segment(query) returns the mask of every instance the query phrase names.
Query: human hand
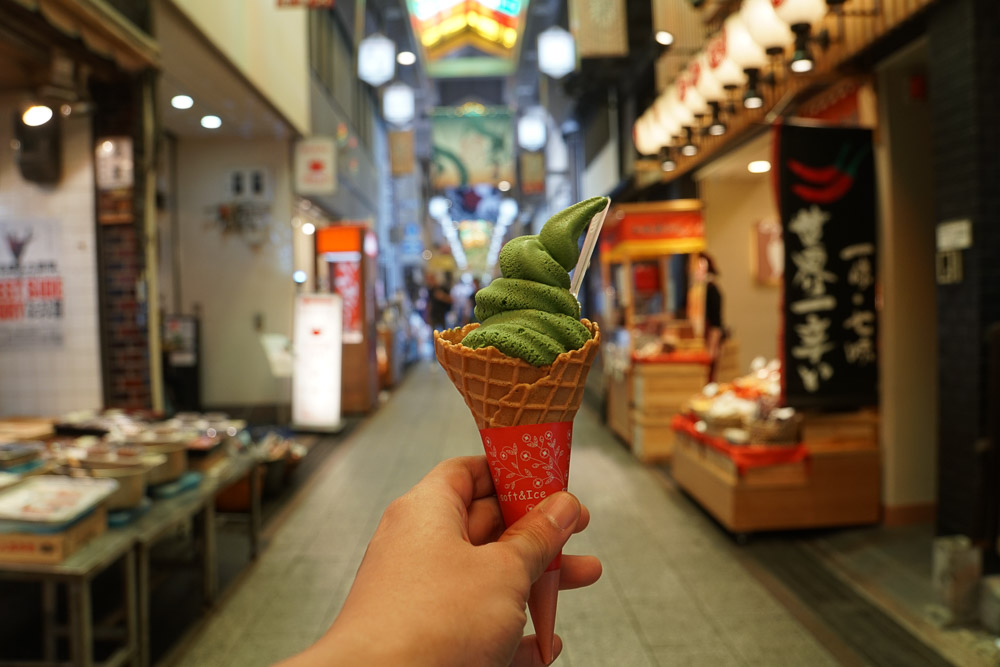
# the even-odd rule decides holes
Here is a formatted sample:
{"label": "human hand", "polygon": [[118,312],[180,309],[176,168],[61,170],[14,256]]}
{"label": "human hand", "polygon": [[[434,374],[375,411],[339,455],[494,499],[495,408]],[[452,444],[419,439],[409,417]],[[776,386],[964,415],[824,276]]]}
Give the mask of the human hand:
{"label": "human hand", "polygon": [[[285,663],[289,665],[433,665],[437,667],[477,665],[531,667],[543,665],[534,636],[522,637],[526,619],[525,607],[531,587],[573,533],[581,531],[589,524],[589,512],[570,493],[560,492],[547,498],[506,531],[484,456],[449,459],[435,467],[422,481],[388,507],[370,543],[345,604],[330,630],[311,648]],[[562,559],[560,588],[569,589],[594,584],[601,575],[601,564],[595,557],[564,555]],[[556,636],[554,656],[562,650],[561,640]]]}

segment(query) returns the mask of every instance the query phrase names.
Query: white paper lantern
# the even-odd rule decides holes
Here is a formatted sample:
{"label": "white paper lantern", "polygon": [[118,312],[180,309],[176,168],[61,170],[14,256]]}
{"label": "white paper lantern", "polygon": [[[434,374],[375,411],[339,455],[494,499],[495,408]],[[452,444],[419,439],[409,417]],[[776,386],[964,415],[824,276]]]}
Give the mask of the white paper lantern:
{"label": "white paper lantern", "polygon": [[725,90],[723,86],[715,76],[709,65],[707,52],[702,52],[689,67],[689,71],[691,72],[697,92],[708,102],[716,102],[724,100],[726,96]]}
{"label": "white paper lantern", "polygon": [[776,15],[784,22],[790,26],[805,25],[811,25],[817,23],[826,15],[828,8],[825,0],[772,0]]}
{"label": "white paper lantern", "polygon": [[384,35],[377,33],[363,39],[358,48],[358,77],[370,85],[378,87],[392,79],[395,73],[396,57],[396,50],[394,42]]}
{"label": "white paper lantern", "polygon": [[681,136],[682,128],[680,122],[676,119],[672,113],[672,107],[666,91],[658,97],[652,108],[652,116],[656,123],[662,130],[666,138],[663,145],[669,145],[673,143],[675,137]]}
{"label": "white paper lantern", "polygon": [[751,36],[741,15],[737,13],[727,18],[724,24],[724,33],[726,41],[726,55],[743,70],[765,68],[768,64],[767,55],[762,47]]}
{"label": "white paper lantern", "polygon": [[558,80],[576,69],[576,54],[575,41],[572,34],[558,26],[552,26],[539,34],[537,44],[539,71]]}
{"label": "white paper lantern", "polygon": [[751,36],[769,54],[775,54],[780,53],[794,41],[794,36],[787,23],[778,18],[771,0],[744,0],[740,13]]}
{"label": "white paper lantern", "polygon": [[517,128],[518,142],[521,147],[527,151],[536,151],[545,146],[547,137],[546,128],[547,113],[543,108],[538,106],[528,109],[518,121]]}
{"label": "white paper lantern", "polygon": [[694,116],[701,116],[711,113],[710,107],[705,99],[698,91],[695,86],[695,78],[690,69],[685,70],[677,80],[678,97],[681,103],[689,109]]}
{"label": "white paper lantern", "polygon": [[413,120],[415,113],[415,95],[413,89],[407,85],[400,82],[396,82],[387,87],[383,93],[383,116],[387,121],[396,125],[405,125]]}
{"label": "white paper lantern", "polygon": [[640,155],[653,155],[657,153],[659,148],[654,141],[650,130],[652,121],[649,110],[635,122],[633,129],[633,138],[636,149]]}
{"label": "white paper lantern", "polygon": [[726,35],[724,29],[710,41],[706,48],[706,58],[709,67],[717,81],[725,88],[734,88],[744,85],[746,81],[746,76],[742,69],[733,59],[728,56]]}
{"label": "white paper lantern", "polygon": [[670,113],[682,127],[693,127],[696,123],[695,117],[691,109],[682,103],[679,97],[678,89],[676,83],[667,90],[668,107]]}

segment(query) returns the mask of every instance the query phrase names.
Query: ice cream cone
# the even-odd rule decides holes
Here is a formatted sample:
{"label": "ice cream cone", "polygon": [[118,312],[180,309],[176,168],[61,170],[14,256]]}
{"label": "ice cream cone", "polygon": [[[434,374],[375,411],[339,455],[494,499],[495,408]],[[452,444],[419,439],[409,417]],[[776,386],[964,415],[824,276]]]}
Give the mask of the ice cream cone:
{"label": "ice cream cone", "polygon": [[[436,357],[469,406],[480,430],[505,524],[511,525],[549,494],[566,489],[572,436],[572,421],[582,401],[586,377],[599,349],[600,331],[596,324],[584,319],[582,323],[593,335],[580,349],[560,354],[550,366],[536,367],[522,360],[508,356],[491,347],[473,349],[462,346],[460,341],[479,324],[434,333]],[[558,556],[530,590],[529,607],[541,655],[547,664],[552,660],[555,617],[558,593],[560,559]]]}

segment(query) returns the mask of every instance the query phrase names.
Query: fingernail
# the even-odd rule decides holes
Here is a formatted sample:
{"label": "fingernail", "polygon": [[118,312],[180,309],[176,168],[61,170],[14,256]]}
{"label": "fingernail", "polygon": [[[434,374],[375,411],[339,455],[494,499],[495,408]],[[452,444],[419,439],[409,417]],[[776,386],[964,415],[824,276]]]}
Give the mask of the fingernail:
{"label": "fingernail", "polygon": [[579,515],[579,505],[572,496],[567,493],[560,492],[548,498],[538,508],[553,521],[560,530],[566,530],[576,521]]}

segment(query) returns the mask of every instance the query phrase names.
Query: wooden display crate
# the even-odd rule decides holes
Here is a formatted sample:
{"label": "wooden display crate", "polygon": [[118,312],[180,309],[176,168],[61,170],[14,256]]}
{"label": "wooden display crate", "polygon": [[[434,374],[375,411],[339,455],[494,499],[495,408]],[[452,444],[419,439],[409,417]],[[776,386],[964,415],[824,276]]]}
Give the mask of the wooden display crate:
{"label": "wooden display crate", "polygon": [[675,434],[671,427],[671,421],[676,411],[672,410],[652,411],[643,411],[636,409],[632,411],[631,423],[632,427],[631,447],[634,454],[640,461],[647,462],[669,461],[673,452]]}
{"label": "wooden display crate", "polygon": [[103,534],[107,527],[106,507],[102,506],[93,511],[90,515],[74,524],[62,532],[51,534],[11,533],[0,534],[0,562],[55,564],[63,561],[93,539]]}
{"label": "wooden display crate", "polygon": [[631,371],[626,371],[621,377],[609,376],[607,384],[607,421],[610,429],[627,444],[631,444],[632,432],[630,409],[632,392]]}
{"label": "wooden display crate", "polygon": [[727,456],[698,442],[686,434],[675,434],[672,473],[676,482],[729,530],[736,533],[789,529],[797,529],[878,523],[880,507],[880,462],[878,449],[863,441],[843,441],[836,447],[806,443],[811,457],[805,462],[749,469],[741,476]]}

